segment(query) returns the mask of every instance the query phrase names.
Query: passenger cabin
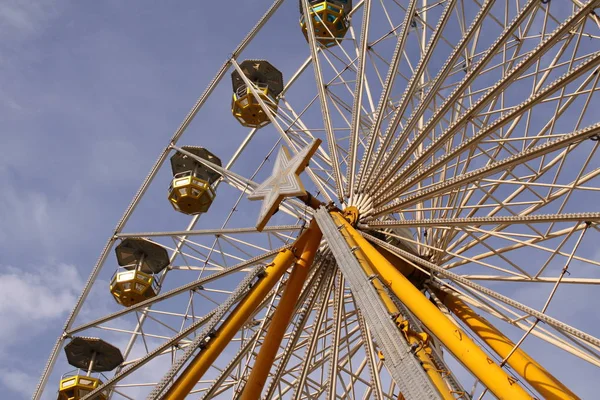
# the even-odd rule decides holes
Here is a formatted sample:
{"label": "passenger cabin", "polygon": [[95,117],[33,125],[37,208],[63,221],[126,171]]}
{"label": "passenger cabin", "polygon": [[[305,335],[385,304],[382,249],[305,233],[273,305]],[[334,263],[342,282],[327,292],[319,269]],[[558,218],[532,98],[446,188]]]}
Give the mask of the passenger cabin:
{"label": "passenger cabin", "polygon": [[[62,376],[60,381],[57,400],[79,400],[87,395],[100,386],[102,382],[98,376],[101,372],[111,371],[123,363],[123,357],[119,349],[112,345],[98,338],[84,337],[74,337],[64,348],[67,358],[68,363],[78,369]],[[100,392],[95,399],[105,400],[109,397],[106,392]]]}
{"label": "passenger cabin", "polygon": [[[194,215],[207,212],[215,199],[216,194],[212,186],[221,176],[220,173],[203,164],[193,157],[181,153],[177,153],[171,157],[171,163],[173,175],[173,179],[168,191],[168,198],[174,209],[185,214]],[[181,148],[198,158],[206,161],[221,168],[221,160],[207,150],[201,147],[185,146]]]}
{"label": "passenger cabin", "polygon": [[259,96],[270,110],[276,114],[278,107],[278,96],[283,90],[283,74],[266,60],[245,60],[239,65],[246,79],[245,80],[236,69],[232,74],[233,97],[232,104],[232,112],[235,118],[244,126],[254,128],[262,128],[270,123],[269,117],[253,94],[246,81],[254,85]]}
{"label": "passenger cabin", "polygon": [[[316,41],[324,47],[331,47],[337,44],[339,40],[344,38],[349,27],[348,15],[352,9],[352,0],[331,0],[327,1],[315,0],[309,0],[310,14],[312,17],[313,25]],[[300,24],[304,35],[308,42],[308,25],[304,15],[303,6],[303,0],[300,0],[300,14],[301,12]]]}
{"label": "passenger cabin", "polygon": [[154,276],[159,273],[169,265],[170,262],[167,250],[158,244],[146,239],[138,238],[127,238],[118,245],[115,250],[118,263],[120,267],[113,276],[110,283],[110,292],[118,303],[126,307],[132,306],[157,295],[160,289],[159,285]]}

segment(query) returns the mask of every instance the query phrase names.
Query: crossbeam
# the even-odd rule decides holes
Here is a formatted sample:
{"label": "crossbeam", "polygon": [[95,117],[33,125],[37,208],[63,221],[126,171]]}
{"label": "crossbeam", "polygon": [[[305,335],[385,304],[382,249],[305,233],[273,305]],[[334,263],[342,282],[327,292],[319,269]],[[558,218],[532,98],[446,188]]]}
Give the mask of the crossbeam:
{"label": "crossbeam", "polygon": [[398,298],[423,324],[429,331],[443,343],[445,347],[491,391],[499,399],[515,400],[532,398],[528,393],[463,332],[458,328],[382,255],[365,239],[338,213],[332,213],[333,218],[338,226],[350,235],[359,247],[361,253],[368,259],[377,275]]}
{"label": "crossbeam", "polygon": [[214,333],[212,337],[179,376],[165,394],[158,398],[170,400],[182,400],[187,396],[247,320],[291,265],[297,257],[295,253],[299,248],[303,248],[312,236],[317,235],[318,229],[312,224],[295,242],[292,249],[280,252],[269,266],[265,269],[263,277],[257,282]]}
{"label": "crossbeam", "polygon": [[507,361],[511,368],[521,376],[537,391],[546,399],[579,399],[576,395],[520,348],[513,351],[515,344],[484,318],[480,316],[461,300],[448,291],[442,290],[435,290],[436,295],[442,300],[443,304],[503,359],[510,355]]}

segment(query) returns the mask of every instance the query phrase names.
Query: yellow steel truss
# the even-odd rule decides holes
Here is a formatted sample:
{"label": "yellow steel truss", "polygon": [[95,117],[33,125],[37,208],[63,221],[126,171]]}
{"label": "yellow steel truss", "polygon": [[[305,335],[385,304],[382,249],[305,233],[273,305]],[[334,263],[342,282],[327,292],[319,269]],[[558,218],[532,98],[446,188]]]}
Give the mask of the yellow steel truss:
{"label": "yellow steel truss", "polygon": [[[378,279],[373,279],[372,283],[385,307],[391,315],[396,315],[396,323],[401,329],[405,337],[409,344],[419,346],[416,349],[415,354],[421,362],[424,369],[439,393],[444,400],[454,400],[455,398],[440,373],[437,369],[431,357],[431,350],[429,347],[429,341],[425,333],[418,333],[409,328],[409,322],[400,317],[400,311],[388,294],[387,290]],[[369,259],[363,251],[355,251],[355,255],[364,271],[367,276],[374,276],[376,273],[375,268],[371,263]],[[351,248],[360,248],[360,245],[352,238],[347,230],[342,230],[341,232]],[[339,226],[340,219],[347,220],[339,214],[333,212],[334,218]]]}
{"label": "yellow steel truss", "polygon": [[[270,326],[241,397],[246,400],[259,398],[284,334],[292,316],[294,308],[323,235],[314,220],[309,227],[295,242],[292,249],[280,252],[266,269],[263,277],[237,305],[217,330],[214,336],[204,349],[195,357],[165,395],[163,399],[178,400],[185,398],[215,360],[292,264],[296,262],[274,315]],[[434,336],[499,399],[532,399],[530,395],[462,331],[457,327],[410,282],[391,262],[358,233],[340,212],[332,210],[331,214],[349,245],[356,250],[354,254],[368,276],[377,276],[372,282],[388,312],[400,316],[400,312],[388,294],[389,289],[414,314]],[[575,395],[522,350],[516,349],[508,359],[509,364],[547,399],[578,399]],[[488,322],[455,297],[444,292],[439,292],[445,305],[452,311],[499,355],[505,358],[513,350],[514,344]],[[396,322],[407,341],[416,347],[415,355],[421,360],[423,367],[444,400],[451,400],[460,395],[451,391],[443,378],[444,371],[438,370],[431,356],[430,339],[426,333],[414,331],[407,320],[399,317]]]}
{"label": "yellow steel truss", "polygon": [[245,400],[259,399],[268,376],[270,370],[284,335],[292,317],[296,304],[320,243],[322,235],[316,224],[312,227],[315,231],[309,238],[302,252],[302,254],[296,263],[287,282],[286,287],[273,316],[269,328],[240,399]]}
{"label": "yellow steel truss", "polygon": [[237,305],[217,330],[214,336],[196,357],[192,361],[174,383],[163,398],[169,400],[181,400],[186,397],[208,369],[233,338],[291,265],[298,258],[296,254],[305,247],[307,243],[311,243],[310,249],[315,240],[320,240],[321,233],[315,222],[310,224],[309,228],[296,240],[292,249],[287,249],[280,252],[266,269],[264,275],[243,299]]}
{"label": "yellow steel truss", "polygon": [[518,347],[513,353],[515,344],[484,318],[480,316],[461,300],[452,294],[441,290],[436,290],[436,294],[448,308],[452,312],[482,340],[500,356],[504,359],[510,354],[507,363],[537,391],[547,399],[557,400],[562,399],[577,399],[579,398],[524,351]]}
{"label": "yellow steel truss", "polygon": [[347,222],[339,212],[331,212],[332,216],[338,225],[343,225],[342,233],[348,233],[360,249],[354,254],[362,253],[373,267],[376,274],[385,282],[387,286],[399,299],[446,347],[451,352],[499,399],[513,400],[533,398],[498,365],[492,360],[463,332],[459,329],[383,256]]}

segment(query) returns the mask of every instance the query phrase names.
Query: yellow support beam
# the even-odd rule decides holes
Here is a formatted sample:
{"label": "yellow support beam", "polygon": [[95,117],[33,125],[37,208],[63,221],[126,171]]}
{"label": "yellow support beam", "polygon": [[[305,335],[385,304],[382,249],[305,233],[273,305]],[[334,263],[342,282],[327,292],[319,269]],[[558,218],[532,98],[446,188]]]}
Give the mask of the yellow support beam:
{"label": "yellow support beam", "polygon": [[[444,400],[455,400],[456,398],[450,390],[443,378],[442,373],[448,371],[439,371],[432,358],[432,351],[430,343],[431,339],[425,332],[417,332],[412,330],[408,321],[400,321],[396,321],[408,342],[412,346],[416,346],[415,354],[419,359],[425,371],[436,387]],[[464,393],[455,393],[460,396]]]}
{"label": "yellow support beam", "polygon": [[533,399],[528,393],[497,364],[463,332],[458,328],[384,257],[346,221],[338,211],[330,213],[338,225],[343,225],[344,229],[359,247],[379,276],[399,299],[444,345],[467,368],[498,398],[508,400]]}
{"label": "yellow support beam", "polygon": [[260,398],[270,370],[284,335],[293,315],[293,312],[312,264],[320,243],[322,235],[317,225],[309,229],[315,229],[315,233],[310,236],[304,248],[300,257],[293,268],[282,296],[273,315],[272,320],[249,377],[240,398],[242,400],[254,400]]}
{"label": "yellow support beam", "polygon": [[[479,315],[460,299],[452,294],[442,290],[432,288],[443,303],[450,310],[482,340],[500,356],[504,359],[510,354],[516,344],[504,335],[488,321]],[[576,395],[520,348],[519,348],[511,354],[507,361],[511,368],[527,381],[536,391],[546,399],[554,400],[563,399],[580,399]]]}
{"label": "yellow support beam", "polygon": [[299,249],[303,249],[307,241],[313,236],[322,234],[315,224],[311,223],[310,227],[297,239],[292,248],[281,251],[270,265],[266,267],[264,275],[253,287],[250,291],[237,305],[217,330],[212,338],[202,350],[191,362],[170,388],[163,398],[167,400],[182,400],[190,393],[193,388],[254,312],[270,291],[276,284],[297,257],[296,255]]}
{"label": "yellow support beam", "polygon": [[[431,350],[425,333],[420,334],[409,329],[409,323],[399,316],[395,321],[402,331],[409,344],[419,346],[415,352],[420,361],[423,368],[430,379],[436,388],[443,400],[456,400],[434,363],[430,355]],[[384,305],[391,315],[400,315],[400,311],[388,294],[385,288],[378,279],[373,279],[372,283]],[[368,258],[361,252],[355,252],[356,257],[367,276],[373,276],[375,273],[375,269]],[[342,231],[343,235],[351,248],[359,247],[352,237]]]}

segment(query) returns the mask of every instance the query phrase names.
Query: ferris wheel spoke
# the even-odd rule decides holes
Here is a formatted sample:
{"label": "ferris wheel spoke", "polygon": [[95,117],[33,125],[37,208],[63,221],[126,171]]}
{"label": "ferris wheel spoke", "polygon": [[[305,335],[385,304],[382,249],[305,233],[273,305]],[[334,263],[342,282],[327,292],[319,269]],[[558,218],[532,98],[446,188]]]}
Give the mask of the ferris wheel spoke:
{"label": "ferris wheel spoke", "polygon": [[315,74],[315,80],[320,101],[322,116],[326,133],[329,152],[331,158],[337,197],[341,200],[343,198],[342,191],[343,186],[341,170],[338,165],[338,151],[330,115],[327,96],[320,64],[313,24],[313,20],[309,12],[310,8],[307,0],[302,0],[302,5],[304,17],[307,24],[308,37],[312,58],[312,62]]}
{"label": "ferris wheel spoke", "polygon": [[[484,294],[474,291],[468,287],[458,286],[449,287],[446,282],[441,281],[434,285],[439,289],[449,292],[470,306],[519,329],[525,332],[529,331],[533,324],[524,316],[517,313],[503,304]],[[559,331],[554,333],[539,325],[536,325],[531,333],[539,339],[553,346],[555,346],[593,365],[600,366],[600,354],[596,351],[578,341],[573,341],[573,338],[567,336]],[[436,298],[435,293],[429,292],[439,302],[440,306],[445,307],[440,300]]]}
{"label": "ferris wheel spoke", "polygon": [[[462,153],[491,135],[510,123],[510,130],[498,140],[499,145],[509,139],[514,139],[513,133],[523,115],[556,91],[563,88],[576,79],[596,68],[600,62],[600,52],[596,54],[577,66],[545,88],[539,91],[520,104],[473,135],[467,138],[458,145],[418,171],[418,175],[408,178],[412,174],[430,157],[453,138],[451,129],[447,130],[437,138],[416,158],[409,163],[387,184],[375,195],[376,198],[391,199],[417,183],[421,182],[442,166],[457,158]],[[523,136],[523,143],[535,144],[536,141],[547,136]],[[580,93],[579,89],[585,88],[593,80],[598,78],[591,73],[580,86],[576,93]],[[577,95],[568,98],[562,109],[565,110],[576,99]],[[563,112],[558,112],[555,117],[560,116]],[[539,133],[543,133],[546,129],[542,129]]]}
{"label": "ferris wheel spoke", "polygon": [[375,400],[383,400],[384,396],[381,384],[381,380],[377,366],[377,353],[372,336],[360,311],[361,310],[357,310],[360,329],[362,336],[363,345],[365,350],[367,363],[370,375],[370,382],[368,390],[365,394],[365,398],[369,398],[372,393]]}
{"label": "ferris wheel spoke", "polygon": [[[339,270],[336,275],[336,281],[333,290],[333,329],[333,343],[339,343],[341,334],[343,313],[344,280]],[[335,397],[338,376],[338,372],[339,365],[338,361],[340,350],[340,346],[333,346],[329,355],[329,362],[330,366],[329,373],[328,398],[332,398]]]}
{"label": "ferris wheel spoke", "polygon": [[544,144],[531,148],[513,156],[500,161],[488,164],[488,166],[480,168],[441,183],[435,184],[420,190],[415,194],[408,196],[403,199],[395,201],[388,205],[379,205],[379,207],[374,209],[372,218],[377,216],[407,208],[423,201],[461,186],[470,184],[504,170],[541,156],[576,144],[597,134],[600,132],[600,125],[596,124],[589,127],[563,136],[559,139],[551,140]]}
{"label": "ferris wheel spoke", "polygon": [[596,222],[600,222],[600,212],[580,213],[571,213],[532,215],[504,216],[477,217],[457,218],[425,219],[420,220],[412,219],[400,220],[372,221],[363,225],[367,228],[373,228],[414,227],[420,226],[425,227],[479,226],[483,225],[516,224],[544,223],[557,222],[581,222],[585,221]]}
{"label": "ferris wheel spoke", "polygon": [[[289,126],[288,129],[292,128],[293,125],[298,125],[299,129],[297,130],[308,136],[309,140],[306,144],[310,141],[315,140],[315,136],[311,133],[311,131],[303,122],[301,118],[305,113],[310,106],[314,101],[318,100],[318,95],[316,95],[308,104],[305,109],[298,113],[292,108],[290,104],[283,95],[281,99],[288,109],[293,117]],[[319,147],[316,154],[325,164],[331,167],[331,160],[326,152],[323,148]]]}
{"label": "ferris wheel spoke", "polygon": [[335,274],[331,274],[329,278],[329,282],[326,289],[323,293],[318,309],[318,313],[312,325],[312,332],[309,337],[309,341],[306,346],[305,354],[300,364],[299,369],[300,371],[292,387],[293,391],[292,398],[298,399],[302,396],[310,370],[312,360],[318,344],[319,338],[319,333],[323,326],[326,317],[327,309],[327,305],[333,289]]}
{"label": "ferris wheel spoke", "polygon": [[233,370],[241,364],[248,353],[252,348],[261,331],[257,331],[246,341],[246,345],[242,346],[236,355],[226,367],[222,370],[219,376],[215,379],[214,383],[205,390],[202,399],[209,399],[219,395],[228,390],[235,384],[233,382],[228,385],[224,385],[225,380],[231,377],[234,377]]}
{"label": "ferris wheel spoke", "polygon": [[[415,13],[416,5],[417,0],[410,0],[406,10],[402,24],[400,27],[400,31],[397,35],[396,45],[390,61],[388,70],[378,104],[375,113],[375,120],[368,135],[369,140],[365,154],[366,155],[372,151],[376,136],[380,131],[383,118],[389,106],[389,101],[395,77],[404,52],[409,30],[410,23]],[[363,166],[366,160],[362,160]],[[358,174],[361,174],[360,169]]]}
{"label": "ferris wheel spoke", "polygon": [[502,302],[507,305],[538,319],[555,328],[569,335],[596,346],[600,346],[600,339],[588,334],[519,302],[485,287],[471,281],[457,274],[428,261],[422,259],[399,248],[395,248],[387,243],[367,234],[362,234],[368,237],[368,239],[389,250],[414,266],[419,265],[430,271],[434,272],[454,282],[468,287]]}
{"label": "ferris wheel spoke", "polygon": [[[123,239],[128,238],[137,238],[141,237],[145,238],[158,237],[203,236],[205,235],[214,236],[233,234],[259,233],[255,227],[246,227],[244,228],[231,228],[186,230],[163,232],[149,232],[119,233],[115,237]],[[298,225],[273,225],[271,226],[266,226],[262,232],[292,232],[302,229],[302,227]]]}
{"label": "ferris wheel spoke", "polygon": [[[525,18],[530,10],[537,6],[537,2],[531,1],[529,7],[525,6],[497,41],[487,51],[456,88],[453,92],[436,111],[421,130],[398,157],[394,159],[392,165],[383,164],[383,168],[387,171],[383,175],[381,181],[374,189],[380,188],[382,183],[401,168],[416,151],[426,138],[430,131],[451,108],[458,98],[479,75],[484,67],[496,53],[504,41],[511,36],[516,28]],[[586,16],[593,8],[594,2],[592,1],[569,17],[539,44],[535,49],[528,53],[525,57],[482,96],[470,109],[470,113],[464,115],[455,124],[464,123],[468,116],[480,109],[495,97],[521,74],[531,67],[535,62],[558,42],[568,32],[584,21]],[[407,124],[404,131],[410,133],[415,126],[415,122]],[[398,146],[393,146],[389,155],[393,156],[399,151]]]}
{"label": "ferris wheel spoke", "polygon": [[372,163],[377,166],[381,160],[379,155],[384,154],[379,149],[386,149],[389,145],[394,133],[399,125],[402,117],[406,111],[410,99],[412,99],[418,83],[422,83],[419,79],[425,72],[427,65],[433,54],[435,48],[441,37],[441,33],[446,25],[451,15],[452,10],[456,4],[456,0],[450,0],[446,2],[445,7],[426,47],[422,54],[416,69],[408,82],[400,100],[386,128],[385,132],[381,138],[381,142],[377,151],[374,161],[371,158],[374,152],[376,143],[378,136],[378,132],[372,132],[369,137],[363,157],[357,180],[359,187],[363,182],[363,177],[362,170],[366,168],[365,176],[366,182],[370,181],[373,170]]}

